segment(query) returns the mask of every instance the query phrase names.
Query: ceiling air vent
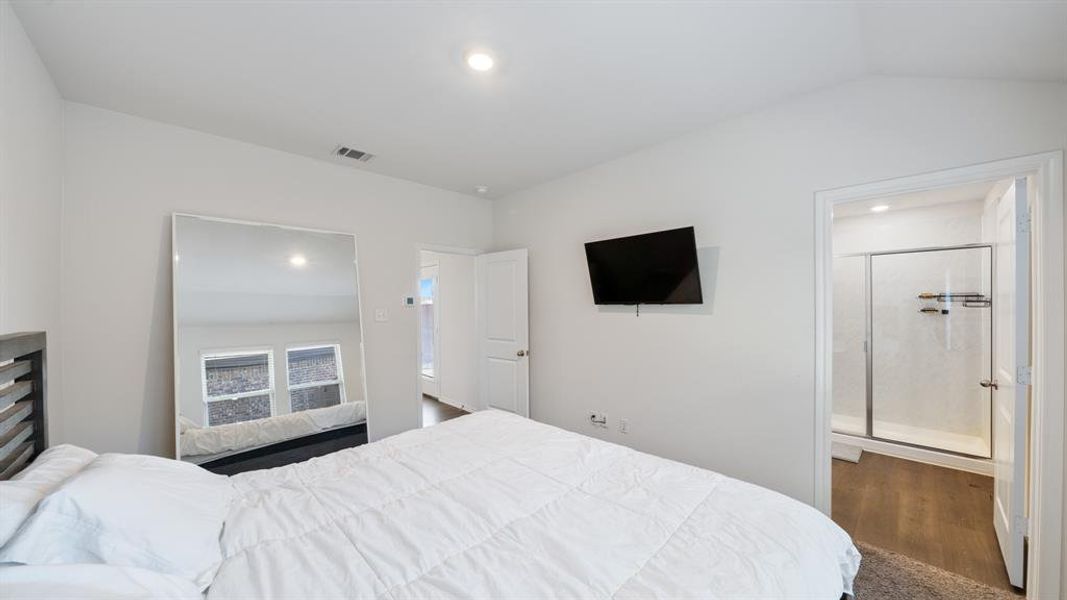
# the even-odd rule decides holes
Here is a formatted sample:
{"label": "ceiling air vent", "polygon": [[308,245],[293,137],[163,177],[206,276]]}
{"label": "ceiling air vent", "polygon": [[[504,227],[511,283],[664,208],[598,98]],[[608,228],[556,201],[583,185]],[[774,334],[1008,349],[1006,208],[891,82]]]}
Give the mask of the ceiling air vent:
{"label": "ceiling air vent", "polygon": [[366,163],[370,161],[374,158],[374,155],[369,153],[344,146],[340,146],[334,150],[335,157],[351,159]]}

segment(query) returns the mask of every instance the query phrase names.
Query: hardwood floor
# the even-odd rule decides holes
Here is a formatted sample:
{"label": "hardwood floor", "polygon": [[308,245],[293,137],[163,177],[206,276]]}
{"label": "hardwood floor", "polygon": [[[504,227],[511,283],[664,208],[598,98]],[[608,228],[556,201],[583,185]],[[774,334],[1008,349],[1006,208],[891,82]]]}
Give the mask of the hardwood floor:
{"label": "hardwood floor", "polygon": [[422,406],[423,421],[422,426],[425,427],[432,425],[454,418],[468,414],[468,412],[445,403],[439,401],[431,396],[423,395]]}
{"label": "hardwood floor", "polygon": [[832,469],[832,518],[856,540],[896,552],[1001,589],[1011,590],[993,527],[993,481],[990,477],[864,452],[858,464],[834,459]]}

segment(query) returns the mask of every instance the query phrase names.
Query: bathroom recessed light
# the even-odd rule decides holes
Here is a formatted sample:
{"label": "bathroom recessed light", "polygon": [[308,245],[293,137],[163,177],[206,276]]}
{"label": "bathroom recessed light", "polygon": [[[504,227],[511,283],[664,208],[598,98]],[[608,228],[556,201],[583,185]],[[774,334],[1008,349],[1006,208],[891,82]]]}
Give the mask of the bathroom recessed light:
{"label": "bathroom recessed light", "polygon": [[877,205],[871,207],[869,211],[877,213],[888,211],[891,207],[888,205]]}
{"label": "bathroom recessed light", "polygon": [[297,267],[304,267],[307,263],[307,259],[303,255],[297,254],[290,257],[289,262],[292,266]]}
{"label": "bathroom recessed light", "polygon": [[487,52],[483,51],[475,51],[467,54],[465,58],[467,65],[472,69],[479,72],[485,72],[491,70],[493,67],[495,62],[493,56]]}
{"label": "bathroom recessed light", "polygon": [[484,194],[488,193],[489,189],[489,187],[484,185],[477,185],[479,186],[475,186],[475,191],[479,194]]}

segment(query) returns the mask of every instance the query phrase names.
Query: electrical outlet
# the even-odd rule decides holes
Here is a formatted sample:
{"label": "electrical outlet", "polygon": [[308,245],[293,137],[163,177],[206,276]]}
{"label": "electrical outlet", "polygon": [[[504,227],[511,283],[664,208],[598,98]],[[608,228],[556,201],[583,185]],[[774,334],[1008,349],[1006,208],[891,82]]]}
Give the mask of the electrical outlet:
{"label": "electrical outlet", "polygon": [[590,411],[588,414],[588,418],[591,424],[598,427],[605,428],[607,427],[607,418],[606,414],[600,412],[594,411]]}
{"label": "electrical outlet", "polygon": [[620,433],[625,434],[629,433],[629,421],[626,417],[619,420],[618,429]]}

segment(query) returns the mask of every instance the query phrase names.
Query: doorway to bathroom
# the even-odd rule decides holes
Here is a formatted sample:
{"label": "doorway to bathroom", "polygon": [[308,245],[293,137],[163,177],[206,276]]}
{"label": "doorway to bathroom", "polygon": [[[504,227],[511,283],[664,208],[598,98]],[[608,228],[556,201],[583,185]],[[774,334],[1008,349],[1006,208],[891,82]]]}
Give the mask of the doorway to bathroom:
{"label": "doorway to bathroom", "polygon": [[[994,394],[993,356],[995,311],[994,246],[998,241],[995,215],[1015,200],[1015,182],[1008,179],[852,203],[835,211],[833,223],[833,443],[834,519],[860,543],[906,556],[1002,589],[1012,588],[998,545],[994,522],[993,436]],[[954,548],[970,547],[965,561]],[[1011,290],[1002,290],[999,296],[1011,296]],[[943,530],[934,525],[952,522]]]}
{"label": "doorway to bathroom", "polygon": [[1062,471],[1062,325],[1062,228],[1062,154],[1052,153],[817,193],[817,424],[816,502],[874,556],[892,552],[1000,591],[1057,589],[1050,565],[1058,566],[1060,520],[1040,506],[1059,506]]}

